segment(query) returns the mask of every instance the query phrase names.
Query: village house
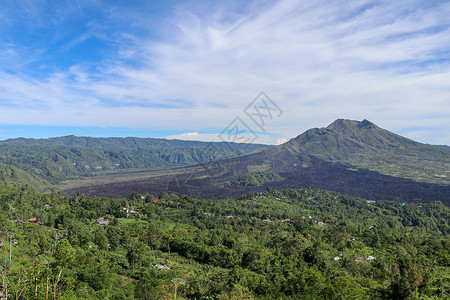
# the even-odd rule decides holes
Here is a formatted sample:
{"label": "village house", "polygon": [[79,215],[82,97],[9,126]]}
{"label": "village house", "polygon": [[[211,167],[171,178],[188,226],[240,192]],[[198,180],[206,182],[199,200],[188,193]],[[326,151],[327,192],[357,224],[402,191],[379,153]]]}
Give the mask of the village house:
{"label": "village house", "polygon": [[366,261],[367,260],[371,262],[372,262],[373,259],[376,259],[376,257],[369,255],[366,257]]}
{"label": "village house", "polygon": [[317,220],[316,219],[315,223],[320,226],[323,227],[327,226],[326,225],[324,222]]}
{"label": "village house", "polygon": [[96,219],[94,220],[96,221],[98,225],[108,225],[109,221],[109,219],[101,218]]}
{"label": "village house", "polygon": [[130,214],[135,213],[136,213],[132,207],[131,208],[130,204],[126,204],[126,207],[123,207],[123,209],[126,213],[127,218]]}
{"label": "village house", "polygon": [[334,259],[335,261],[340,260],[343,255],[341,252],[340,254],[334,257]]}
{"label": "village house", "polygon": [[160,270],[170,270],[170,269],[166,264],[165,262],[160,262],[159,264],[153,265]]}
{"label": "village house", "polygon": [[156,199],[152,200],[152,201],[159,204],[162,203],[166,203],[168,202],[161,200],[157,200]]}

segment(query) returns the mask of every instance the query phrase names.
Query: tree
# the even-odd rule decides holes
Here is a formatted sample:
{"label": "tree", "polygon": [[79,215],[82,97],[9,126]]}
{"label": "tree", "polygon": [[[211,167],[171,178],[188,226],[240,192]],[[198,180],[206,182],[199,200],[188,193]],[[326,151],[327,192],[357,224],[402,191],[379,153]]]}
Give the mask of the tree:
{"label": "tree", "polygon": [[423,279],[422,275],[419,269],[411,262],[404,264],[393,264],[393,272],[394,278],[392,283],[390,287],[392,299],[406,299],[410,297],[416,293],[419,286]]}

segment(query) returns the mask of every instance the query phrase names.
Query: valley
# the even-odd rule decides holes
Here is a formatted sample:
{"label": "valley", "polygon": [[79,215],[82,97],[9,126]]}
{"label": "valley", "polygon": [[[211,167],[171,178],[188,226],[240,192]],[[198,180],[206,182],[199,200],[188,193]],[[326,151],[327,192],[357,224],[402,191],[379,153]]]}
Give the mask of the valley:
{"label": "valley", "polygon": [[450,300],[450,1],[375,1],[359,0],[297,1],[289,0],[207,1],[189,0],[105,1],[2,0],[0,10],[0,300],[436,300]]}
{"label": "valley", "polygon": [[324,128],[313,128],[279,146],[240,144],[187,142],[149,139],[121,138],[101,139],[71,136],[44,140],[17,139],[0,142],[0,223],[1,293],[15,295],[17,299],[249,299],[448,299],[450,295],[450,185],[446,176],[450,160],[450,148],[424,145],[389,132],[366,120],[356,121],[339,119]]}
{"label": "valley", "polygon": [[[450,169],[450,150],[442,147],[421,144],[389,132],[366,120],[362,121],[337,120],[325,129],[311,129],[282,145],[200,164],[192,167],[173,168],[169,170],[144,170],[124,172],[115,172],[85,180],[65,183],[59,187],[63,194],[78,192],[91,196],[126,197],[133,192],[156,194],[164,192],[208,199],[223,199],[236,196],[249,191],[263,191],[269,187],[279,189],[309,187],[335,191],[356,197],[377,200],[388,200],[404,202],[419,202],[440,201],[450,206],[450,182],[447,175]],[[271,182],[263,183],[259,186],[232,186],[232,181],[256,170],[277,174],[284,179]]]}

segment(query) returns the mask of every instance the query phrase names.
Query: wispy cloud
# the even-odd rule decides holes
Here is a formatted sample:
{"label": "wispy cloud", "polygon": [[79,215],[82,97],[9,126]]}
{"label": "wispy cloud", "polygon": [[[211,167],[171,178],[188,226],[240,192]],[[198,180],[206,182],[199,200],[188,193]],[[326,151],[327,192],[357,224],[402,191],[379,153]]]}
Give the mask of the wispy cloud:
{"label": "wispy cloud", "polygon": [[[121,15],[121,7],[113,7],[106,2],[92,1],[88,7],[74,6],[70,9],[75,15],[64,14],[63,6],[54,5],[59,17],[51,22],[63,28],[52,30],[51,46],[56,57],[51,60],[47,51],[36,53],[17,44],[3,48],[1,55],[17,61],[33,61],[29,65],[0,67],[0,117],[4,123],[20,123],[55,125],[142,127],[205,132],[212,130],[221,131],[235,116],[243,116],[242,110],[262,90],[269,94],[285,112],[282,118],[270,124],[268,130],[279,137],[290,138],[313,126],[325,126],[336,118],[370,119],[381,126],[423,141],[433,143],[449,143],[450,121],[449,85],[450,71],[450,2],[397,1],[286,1],[237,2],[197,5],[192,1],[168,7],[127,7]],[[67,51],[76,46],[81,47],[92,36],[106,44],[105,49],[90,49],[100,53],[101,59],[95,62],[79,60],[58,64]],[[28,70],[41,60],[46,76],[39,76]],[[44,6],[38,4],[21,13],[35,16]],[[81,32],[65,27],[69,24],[81,24]],[[54,26],[40,18],[39,26],[43,28]],[[2,23],[8,28],[17,19]],[[11,38],[10,44],[15,42],[14,36],[3,29]],[[26,111],[28,118],[19,118]],[[2,44],[6,44],[6,38],[0,38]],[[410,131],[419,125],[421,130]]]}

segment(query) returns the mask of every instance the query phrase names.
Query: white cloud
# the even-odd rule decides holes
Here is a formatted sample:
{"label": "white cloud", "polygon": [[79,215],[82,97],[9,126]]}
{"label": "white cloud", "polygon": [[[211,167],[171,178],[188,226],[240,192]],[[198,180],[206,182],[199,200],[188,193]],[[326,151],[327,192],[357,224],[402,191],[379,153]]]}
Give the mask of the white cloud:
{"label": "white cloud", "polygon": [[276,143],[278,145],[282,144],[287,142],[287,139],[285,138],[277,138]]}
{"label": "white cloud", "polygon": [[[209,134],[194,132],[190,132],[188,133],[183,133],[175,135],[168,136],[164,137],[170,139],[187,140],[194,141],[217,142],[228,142],[222,136],[222,139],[220,133],[213,134]],[[287,141],[286,138],[280,138],[273,135],[267,134],[258,133],[256,137],[251,134],[247,134],[241,135],[241,141],[245,140],[252,141],[252,143],[263,144],[278,145]]]}
{"label": "white cloud", "polygon": [[[281,118],[268,124],[267,130],[275,135],[290,138],[311,127],[327,125],[337,118],[368,119],[389,130],[419,138],[424,142],[449,144],[448,135],[450,131],[450,103],[449,98],[450,58],[447,53],[450,48],[450,4],[445,2],[426,4],[421,1],[287,1],[266,2],[260,7],[256,1],[250,4],[252,9],[231,10],[224,4],[210,5],[208,13],[196,11],[189,4],[180,7],[171,18],[165,19],[161,32],[162,39],[149,38],[141,34],[145,14],[128,16],[141,29],[110,33],[106,40],[116,37],[117,56],[107,56],[93,70],[92,66],[76,65],[44,78],[9,73],[0,69],[0,104],[8,101],[17,106],[1,108],[0,115],[3,123],[15,123],[27,111],[27,118],[21,122],[61,125],[140,127],[194,131],[219,131],[237,116],[246,118],[242,111],[260,91],[265,91],[285,112]],[[208,134],[184,135],[179,138],[213,138]],[[66,44],[81,43],[92,32],[88,30],[87,35]],[[409,128],[420,126],[419,134],[413,134]],[[1,52],[14,51],[17,55],[16,47]]]}

